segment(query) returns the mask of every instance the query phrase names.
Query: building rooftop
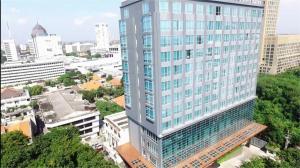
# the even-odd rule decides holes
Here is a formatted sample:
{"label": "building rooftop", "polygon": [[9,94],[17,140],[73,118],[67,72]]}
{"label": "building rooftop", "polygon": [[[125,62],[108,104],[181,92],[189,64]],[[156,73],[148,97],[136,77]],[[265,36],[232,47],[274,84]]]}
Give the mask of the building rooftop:
{"label": "building rooftop", "polygon": [[[92,90],[97,90],[100,86],[101,88],[102,84],[100,80],[102,80],[102,78],[95,74],[94,73],[92,80],[89,81],[80,85],[79,84],[79,88],[83,90],[87,90],[91,91]],[[105,80],[104,78],[103,80]]]}
{"label": "building rooftop", "polygon": [[110,115],[106,116],[103,118],[115,127],[120,130],[125,129],[129,128],[128,127],[128,118],[125,111],[117,113]]}
{"label": "building rooftop", "polygon": [[32,39],[33,38],[37,36],[47,36],[48,34],[45,28],[39,24],[37,23],[32,30],[31,37],[32,35]]}
{"label": "building rooftop", "polygon": [[111,100],[113,101],[113,102],[124,108],[125,108],[125,96],[123,95],[118,97],[117,97]]}
{"label": "building rooftop", "polygon": [[13,98],[25,96],[27,95],[26,91],[22,89],[6,88],[2,89],[1,90],[1,100]]}
{"label": "building rooftop", "polygon": [[121,83],[121,79],[117,78],[113,78],[112,80],[108,81],[109,84],[115,87],[121,86],[122,84]]}
{"label": "building rooftop", "polygon": [[[188,168],[201,167],[203,168],[208,167],[215,162],[215,161],[243,143],[247,141],[253,137],[267,128],[266,126],[256,123],[251,123],[251,124],[229,136],[215,144],[209,147],[202,150],[196,154],[189,158],[179,163],[176,167],[179,168]],[[131,144],[127,143],[118,147],[117,150],[120,155],[129,166],[133,168],[137,168],[144,165],[149,168],[155,167],[149,161],[145,160]]]}
{"label": "building rooftop", "polygon": [[81,116],[85,114],[92,113],[96,111],[96,109],[95,105],[90,104],[86,101],[82,99],[81,95],[77,94],[74,90],[70,89],[65,89],[67,90],[61,90],[46,94],[45,96],[39,99],[40,108],[43,113],[44,118],[46,119],[46,123],[51,123],[69,119],[76,117]]}
{"label": "building rooftop", "polygon": [[4,133],[15,131],[20,131],[26,136],[30,138],[32,138],[33,135],[32,132],[31,119],[29,118],[25,118],[27,119],[24,119],[20,121],[16,121],[5,126],[3,125],[1,125],[1,134]]}

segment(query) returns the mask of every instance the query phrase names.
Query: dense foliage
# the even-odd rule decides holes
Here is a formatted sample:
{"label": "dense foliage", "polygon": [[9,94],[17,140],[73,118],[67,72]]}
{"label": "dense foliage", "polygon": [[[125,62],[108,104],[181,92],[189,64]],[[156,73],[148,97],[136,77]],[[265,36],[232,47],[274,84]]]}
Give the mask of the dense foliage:
{"label": "dense foliage", "polygon": [[81,91],[82,95],[82,98],[89,101],[90,103],[94,103],[95,102],[95,98],[101,98],[105,96],[109,96],[114,98],[120,96],[124,94],[124,88],[122,87],[112,88],[114,87],[110,88],[99,87],[97,90],[85,91]]}
{"label": "dense foliage", "polygon": [[262,138],[269,142],[277,145],[282,148],[285,142],[285,137],[290,131],[291,139],[291,146],[300,145],[300,69],[291,71],[278,75],[274,76],[270,75],[260,75],[258,80],[257,91],[258,99],[256,105],[254,118],[258,122],[269,126]]}
{"label": "dense foliage", "polygon": [[[300,146],[300,69],[289,71],[275,76],[269,75],[260,75],[258,79],[257,90],[258,99],[256,105],[254,119],[258,122],[268,126],[267,130],[260,136],[269,143],[267,148],[272,149],[278,148],[277,152],[278,160],[280,161],[274,161],[267,158],[256,158],[243,164],[241,168],[290,168],[299,167],[300,163],[300,150],[292,147]],[[289,131],[290,139],[289,149],[285,150],[279,150],[284,148],[286,139],[285,139]]]}
{"label": "dense foliage", "polygon": [[81,143],[77,129],[72,127],[67,127],[65,128],[58,128],[51,130],[51,132],[36,138],[31,145],[28,145],[28,140],[22,133],[18,132],[12,132],[2,135],[1,136],[1,168],[29,167],[64,167],[69,168],[74,167],[84,167],[88,168],[97,167],[117,167],[112,162],[104,160],[103,154],[96,153],[93,149],[88,146]]}
{"label": "dense foliage", "polygon": [[28,86],[24,88],[29,90],[28,91],[31,97],[32,96],[43,94],[41,93],[44,91],[44,87],[40,85],[36,85],[31,87]]}
{"label": "dense foliage", "polygon": [[97,101],[96,104],[97,109],[99,110],[102,118],[108,115],[119,112],[124,111],[124,109],[118,105],[112,102],[101,100],[102,101]]}
{"label": "dense foliage", "polygon": [[290,148],[289,149],[278,152],[279,160],[280,161],[276,161],[266,158],[261,158],[259,157],[255,158],[248,162],[242,163],[244,164],[240,167],[243,168],[294,168],[299,167],[300,163],[300,159],[299,161],[300,155],[300,149]]}
{"label": "dense foliage", "polygon": [[67,87],[68,86],[76,85],[76,81],[75,83],[74,79],[80,78],[78,77],[82,74],[80,72],[76,71],[69,71],[71,72],[66,72],[65,74],[60,76],[57,80],[58,83],[62,83],[63,85]]}

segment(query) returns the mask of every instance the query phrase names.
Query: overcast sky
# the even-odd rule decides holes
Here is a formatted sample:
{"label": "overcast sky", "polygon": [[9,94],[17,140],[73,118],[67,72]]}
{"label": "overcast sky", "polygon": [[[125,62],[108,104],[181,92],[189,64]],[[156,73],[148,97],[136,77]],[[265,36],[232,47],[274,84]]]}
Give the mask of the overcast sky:
{"label": "overcast sky", "polygon": [[[61,36],[63,41],[78,41],[95,40],[94,25],[98,22],[105,22],[109,24],[110,36],[110,40],[118,39],[118,21],[120,17],[119,8],[122,0],[1,0],[1,39],[8,39],[7,22],[14,38],[19,43],[25,43],[30,37],[31,30],[37,22],[46,28],[47,32],[53,34],[57,34]],[[285,34],[300,34],[300,0],[281,0],[280,7],[278,25],[278,33]]]}

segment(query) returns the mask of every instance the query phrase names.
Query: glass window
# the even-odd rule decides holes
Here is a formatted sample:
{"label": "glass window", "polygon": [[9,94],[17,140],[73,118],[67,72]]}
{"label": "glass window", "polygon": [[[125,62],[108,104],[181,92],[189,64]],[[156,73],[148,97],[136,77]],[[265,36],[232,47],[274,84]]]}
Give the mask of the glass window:
{"label": "glass window", "polygon": [[152,92],[153,90],[153,85],[151,80],[145,80],[145,90],[149,92]]}
{"label": "glass window", "polygon": [[172,59],[177,60],[181,60],[183,57],[182,51],[175,51],[174,50],[173,55],[174,58]]}
{"label": "glass window", "polygon": [[142,20],[143,24],[143,32],[151,32],[152,31],[152,27],[151,16],[144,16]]}
{"label": "glass window", "polygon": [[144,73],[145,77],[152,78],[152,66],[150,65],[144,65]]}
{"label": "glass window", "polygon": [[166,62],[171,61],[171,56],[170,52],[161,52],[160,57],[161,62]]}
{"label": "glass window", "polygon": [[187,110],[193,109],[192,108],[192,102],[190,101],[188,102],[186,102],[185,105],[184,109]]}
{"label": "glass window", "polygon": [[174,88],[178,88],[182,86],[182,79],[174,79],[173,84]]}
{"label": "glass window", "polygon": [[120,31],[120,35],[126,35],[126,22],[124,21],[120,21],[119,23]]}
{"label": "glass window", "polygon": [[206,22],[202,21],[198,21],[197,20],[196,25],[197,30],[204,30],[204,23]]}
{"label": "glass window", "polygon": [[182,73],[182,65],[174,65],[174,73],[175,75],[178,74]]}
{"label": "glass window", "polygon": [[186,23],[186,30],[189,31],[193,31],[194,29],[194,21],[187,20]]}
{"label": "glass window", "polygon": [[214,21],[211,21],[207,22],[207,29],[210,30],[214,30]]}
{"label": "glass window", "polygon": [[171,68],[169,67],[161,67],[161,76],[164,77],[172,75],[171,74]]}
{"label": "glass window", "polygon": [[153,105],[153,95],[148,93],[145,93],[146,101],[147,104],[152,105]]}
{"label": "glass window", "polygon": [[204,11],[204,6],[201,4],[197,4],[196,7],[196,14],[201,15],[203,15]]}
{"label": "glass window", "polygon": [[203,39],[201,35],[197,35],[196,38],[196,44],[202,44],[203,43]]}
{"label": "glass window", "polygon": [[186,35],[188,36],[185,36],[185,44],[188,45],[192,45],[194,42],[194,36],[190,35]]}
{"label": "glass window", "polygon": [[178,105],[174,105],[173,112],[175,114],[179,113],[183,111],[183,107],[180,103],[180,105],[176,104]]}
{"label": "glass window", "polygon": [[147,64],[151,64],[152,62],[152,51],[150,50],[145,50],[144,53],[144,63]]}
{"label": "glass window", "polygon": [[171,128],[171,121],[167,121],[167,122],[162,123],[162,130],[166,130]]}
{"label": "glass window", "polygon": [[216,14],[217,16],[222,15],[222,10],[221,6],[216,6]]}
{"label": "glass window", "polygon": [[192,90],[190,89],[186,90],[185,91],[185,97],[187,98],[192,96]]}
{"label": "glass window", "polygon": [[194,13],[193,12],[193,4],[191,3],[186,3],[185,6],[185,13],[190,14]]}
{"label": "glass window", "polygon": [[149,3],[145,2],[143,4],[143,14],[148,14],[150,12],[149,7]]}
{"label": "glass window", "polygon": [[161,85],[162,91],[166,91],[171,89],[171,82],[169,81],[165,81],[167,82],[162,82]]}
{"label": "glass window", "polygon": [[150,35],[146,35],[144,36],[143,37],[143,42],[144,48],[152,48],[152,36]]}
{"label": "glass window", "polygon": [[174,119],[173,122],[174,126],[177,126],[181,124],[182,122],[182,118],[180,117],[178,117]]}
{"label": "glass window", "polygon": [[185,64],[185,72],[190,72],[192,69],[192,64]]}
{"label": "glass window", "polygon": [[175,92],[174,95],[174,101],[177,101],[182,100],[183,97],[182,92]]}
{"label": "glass window", "polygon": [[226,16],[230,16],[230,11],[231,13],[230,8],[231,7],[224,7],[224,15]]}
{"label": "glass window", "polygon": [[168,12],[169,10],[169,5],[168,0],[159,0],[159,11],[162,12]]}
{"label": "glass window", "polygon": [[200,49],[196,50],[196,57],[203,57],[204,55],[203,49]]}
{"label": "glass window", "polygon": [[129,12],[127,8],[124,8],[123,13],[125,19],[129,18]]}
{"label": "glass window", "polygon": [[171,42],[171,38],[168,36],[161,36],[160,41],[161,47],[165,47],[170,46]]}
{"label": "glass window", "polygon": [[192,79],[193,81],[192,76],[186,76],[185,79],[185,85],[189,85],[192,84]]}
{"label": "glass window", "polygon": [[174,46],[181,45],[182,45],[183,41],[182,36],[173,36],[172,39],[172,43]]}
{"label": "glass window", "polygon": [[167,20],[161,20],[160,23],[160,28],[161,32],[166,32],[171,31],[171,21]]}
{"label": "glass window", "polygon": [[146,106],[146,118],[151,120],[154,121],[155,115],[152,107]]}
{"label": "glass window", "polygon": [[178,20],[173,20],[173,31],[182,31],[183,29],[183,22]]}
{"label": "glass window", "polygon": [[193,50],[186,50],[186,59],[189,59],[193,57]]}
{"label": "glass window", "polygon": [[171,103],[171,96],[169,95],[164,95],[166,96],[162,96],[162,103],[163,105]]}
{"label": "glass window", "polygon": [[181,12],[181,2],[173,2],[173,10],[172,10],[174,14],[180,14]]}
{"label": "glass window", "polygon": [[163,108],[162,111],[162,117],[165,118],[171,116],[172,111],[171,110],[170,108]]}
{"label": "glass window", "polygon": [[208,7],[207,5],[206,12],[207,10],[207,15],[214,15],[215,13],[215,7],[213,5],[209,5]]}

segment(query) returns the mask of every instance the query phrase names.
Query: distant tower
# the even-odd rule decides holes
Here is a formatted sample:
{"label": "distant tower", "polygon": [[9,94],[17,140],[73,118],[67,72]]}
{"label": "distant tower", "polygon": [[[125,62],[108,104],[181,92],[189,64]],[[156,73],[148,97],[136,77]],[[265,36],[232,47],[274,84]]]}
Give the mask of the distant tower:
{"label": "distant tower", "polygon": [[99,23],[95,25],[96,37],[96,48],[99,50],[104,50],[108,51],[109,49],[109,37],[108,28],[108,24],[104,23]]}
{"label": "distant tower", "polygon": [[11,33],[9,26],[7,21],[7,26],[9,39],[7,40],[3,40],[2,44],[5,54],[5,55],[7,59],[7,61],[17,61],[18,59],[18,55],[15,42],[13,38],[12,40]]}

